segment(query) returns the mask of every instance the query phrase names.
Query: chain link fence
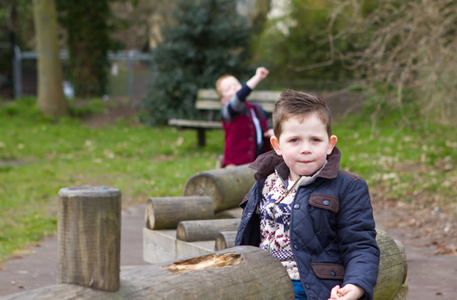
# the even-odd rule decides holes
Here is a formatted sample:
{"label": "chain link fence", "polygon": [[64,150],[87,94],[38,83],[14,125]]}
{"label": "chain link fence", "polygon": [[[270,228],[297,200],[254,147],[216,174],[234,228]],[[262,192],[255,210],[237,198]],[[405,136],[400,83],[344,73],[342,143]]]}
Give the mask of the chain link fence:
{"label": "chain link fence", "polygon": [[[141,99],[147,92],[148,84],[151,80],[154,73],[152,65],[152,53],[145,53],[131,50],[129,51],[111,52],[107,55],[111,64],[107,93],[104,97],[112,98],[121,97],[128,97],[134,99]],[[39,55],[35,52],[22,52],[16,45],[13,66],[14,98],[18,99],[24,96],[36,96],[37,92],[37,66],[36,61]],[[74,92],[70,83],[64,77],[63,87],[65,95],[69,98],[74,97]],[[66,66],[65,61],[68,57],[67,51],[61,51],[60,56],[64,69]]]}

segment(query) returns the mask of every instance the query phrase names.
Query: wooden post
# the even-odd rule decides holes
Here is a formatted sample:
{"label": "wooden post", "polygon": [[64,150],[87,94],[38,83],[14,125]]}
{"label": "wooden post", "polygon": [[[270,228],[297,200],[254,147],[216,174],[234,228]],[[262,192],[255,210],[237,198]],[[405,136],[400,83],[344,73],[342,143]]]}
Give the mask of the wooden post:
{"label": "wooden post", "polygon": [[213,220],[182,221],[178,224],[177,229],[176,238],[183,241],[189,242],[202,241],[215,240],[217,236],[220,231],[233,231],[238,229],[241,220],[235,219],[215,219]]}
{"label": "wooden post", "polygon": [[121,275],[122,281],[122,286],[117,292],[109,294],[77,285],[60,284],[6,296],[8,300],[63,299],[115,299],[145,300],[152,299],[156,300],[181,299],[191,300],[210,299],[226,300],[231,299],[294,299],[294,292],[292,284],[286,270],[278,260],[265,251],[256,247],[242,246],[184,260],[144,266],[123,271]]}
{"label": "wooden post", "polygon": [[214,211],[213,202],[210,197],[198,196],[192,196],[188,197],[156,197],[148,199],[146,205],[146,227],[153,230],[162,229],[175,229],[180,221],[185,220],[201,220],[214,218]]}
{"label": "wooden post", "polygon": [[119,290],[121,213],[121,192],[117,189],[102,186],[100,187],[78,187],[64,188],[59,191],[58,228],[58,283],[72,283],[91,287],[99,290],[110,291]]}
{"label": "wooden post", "polygon": [[184,196],[208,196],[212,198],[215,211],[218,212],[228,209],[235,208],[239,205],[254,183],[255,182],[254,175],[255,171],[249,168],[248,165],[236,166],[238,167],[217,169],[204,172],[198,173],[189,178],[184,189]]}

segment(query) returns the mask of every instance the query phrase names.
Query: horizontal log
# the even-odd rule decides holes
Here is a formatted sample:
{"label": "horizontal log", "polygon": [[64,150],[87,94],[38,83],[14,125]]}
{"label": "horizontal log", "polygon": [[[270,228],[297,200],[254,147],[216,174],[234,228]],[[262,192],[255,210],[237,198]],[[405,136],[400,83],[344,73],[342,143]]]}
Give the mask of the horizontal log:
{"label": "horizontal log", "polygon": [[[407,299],[407,287],[405,288],[404,284],[406,280],[407,272],[407,263],[405,250],[402,244],[392,238],[384,231],[378,229],[376,240],[381,252],[377,283],[374,290],[374,299],[376,300]],[[230,246],[235,244],[236,231],[220,233],[217,237],[215,248],[219,251],[223,249],[230,248]]]}
{"label": "horizontal log", "polygon": [[236,207],[238,208],[235,208],[224,210],[215,214],[215,218],[224,219],[233,218],[237,219],[241,219],[243,210],[241,207]]}
{"label": "horizontal log", "polygon": [[215,240],[215,251],[218,251],[234,247],[235,245],[235,240],[237,232],[238,231],[223,231],[218,233]]}
{"label": "horizontal log", "polygon": [[376,241],[380,249],[380,259],[377,283],[374,289],[374,300],[394,299],[402,290],[402,286],[405,282],[407,274],[407,263],[405,250],[402,244],[389,236],[385,231],[378,229]]}
{"label": "horizontal log", "polygon": [[184,196],[209,196],[213,201],[215,212],[219,212],[225,210],[235,208],[240,204],[244,197],[249,191],[255,181],[254,176],[255,171],[249,168],[248,165],[236,166],[238,167],[217,169],[198,173],[189,178],[184,189]]}
{"label": "horizontal log", "polygon": [[180,240],[188,242],[202,241],[215,240],[219,232],[224,231],[233,231],[238,229],[240,223],[240,219],[216,219],[212,220],[183,221],[178,224],[176,237]]}
{"label": "horizontal log", "polygon": [[184,197],[153,197],[148,199],[146,203],[146,227],[149,229],[176,229],[176,228],[180,221],[187,220],[197,220],[210,219],[214,218],[214,211],[213,202],[211,198],[204,196],[186,196]]}
{"label": "horizontal log", "polygon": [[6,296],[3,300],[68,299],[146,299],[222,299],[294,299],[293,287],[287,272],[280,262],[268,253],[256,247],[245,246],[232,248],[207,255],[184,260],[140,267],[121,272],[121,287],[117,292],[111,293],[96,290],[78,285],[60,284]]}

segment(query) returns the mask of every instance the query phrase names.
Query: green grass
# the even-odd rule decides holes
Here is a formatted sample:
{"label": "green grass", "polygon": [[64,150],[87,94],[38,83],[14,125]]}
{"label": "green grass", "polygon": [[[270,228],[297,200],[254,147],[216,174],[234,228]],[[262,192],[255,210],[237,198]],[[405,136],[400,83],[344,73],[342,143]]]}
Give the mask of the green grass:
{"label": "green grass", "polygon": [[[57,120],[43,117],[34,106],[34,99],[26,99],[0,106],[0,263],[28,245],[39,242],[43,237],[56,234],[58,192],[61,188],[86,185],[96,186],[101,185],[118,188],[122,191],[124,206],[143,203],[150,197],[161,196],[181,196],[186,180],[195,173],[214,168],[216,159],[223,151],[223,131],[211,131],[207,133],[207,146],[203,149],[196,148],[196,134],[193,130],[179,132],[175,129],[166,127],[159,129],[125,122],[99,129],[90,128],[80,119],[76,117]],[[437,205],[450,208],[457,203],[457,173],[454,167],[457,162],[457,129],[443,126],[423,126],[418,120],[410,125],[402,125],[399,115],[393,113],[378,121],[373,132],[368,111],[362,115],[350,117],[334,125],[334,132],[339,138],[338,146],[343,154],[341,167],[362,176],[368,182],[374,201],[392,201],[419,202],[425,205]],[[102,111],[105,106],[101,100],[94,100],[82,107],[72,109],[72,115],[81,116]]]}

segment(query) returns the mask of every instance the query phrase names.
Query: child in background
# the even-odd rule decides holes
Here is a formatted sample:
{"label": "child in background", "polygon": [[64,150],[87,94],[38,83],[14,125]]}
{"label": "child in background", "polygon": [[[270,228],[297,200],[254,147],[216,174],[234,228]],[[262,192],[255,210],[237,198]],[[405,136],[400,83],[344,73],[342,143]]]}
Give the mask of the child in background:
{"label": "child in background", "polygon": [[225,138],[223,167],[231,167],[248,163],[253,162],[258,155],[270,150],[269,139],[272,135],[273,131],[270,126],[270,121],[269,114],[258,104],[246,101],[247,97],[260,81],[267,77],[269,71],[263,67],[259,67],[256,71],[255,75],[243,85],[233,76],[229,75],[224,75],[217,80],[216,89],[223,105],[221,109],[221,118],[225,134]]}
{"label": "child in background", "polygon": [[270,140],[274,150],[260,156],[249,166],[257,171],[255,175],[256,182],[241,204],[244,209],[235,244],[257,246],[271,253],[283,264],[292,280],[297,299],[321,300],[327,298],[345,300],[373,298],[373,289],[377,280],[379,257],[380,253],[376,241],[376,233],[369,193],[366,182],[358,176],[339,169],[341,153],[335,146],[338,138],[332,134],[331,114],[325,103],[318,97],[306,93],[289,90],[285,90],[276,104],[273,115],[274,135]]}

